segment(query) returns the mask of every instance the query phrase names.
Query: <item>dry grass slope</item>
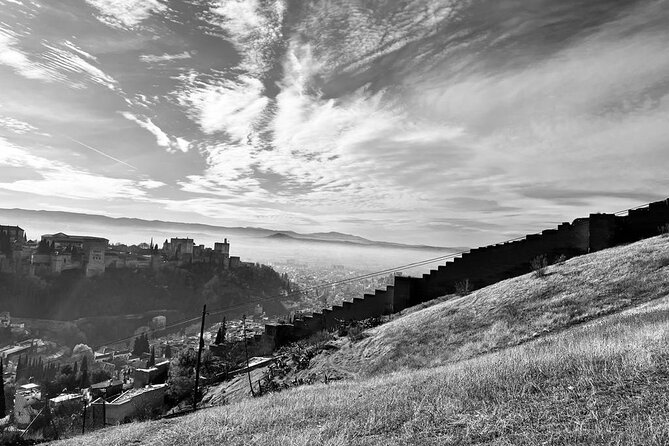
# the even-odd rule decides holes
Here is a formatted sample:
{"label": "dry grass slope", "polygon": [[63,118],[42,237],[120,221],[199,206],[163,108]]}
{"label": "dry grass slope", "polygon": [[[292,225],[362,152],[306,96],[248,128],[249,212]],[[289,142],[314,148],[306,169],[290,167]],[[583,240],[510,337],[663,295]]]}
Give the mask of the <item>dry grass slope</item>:
{"label": "dry grass slope", "polygon": [[[383,336],[390,347],[372,347],[383,357],[360,371],[373,376],[358,380],[306,387],[205,411],[180,419],[124,425],[60,443],[66,445],[185,445],[225,444],[230,445],[406,445],[459,444],[520,445],[557,444],[635,444],[658,445],[669,444],[669,298],[648,301],[667,292],[669,239],[657,238],[626,247],[570,261],[566,265],[550,268],[545,279],[520,278],[480,291],[461,300],[439,304],[407,316],[377,329],[361,351],[368,349]],[[503,350],[458,361],[486,348],[503,345],[547,328],[563,327],[587,316],[646,301],[640,306]],[[396,332],[420,334],[429,331],[420,342],[401,342]],[[402,372],[381,375],[386,363],[402,367]],[[503,296],[513,299],[517,310],[505,310]],[[469,313],[466,319],[453,316],[454,305]],[[508,333],[502,343],[493,326],[507,323],[498,333]],[[403,348],[400,357],[388,348]],[[441,324],[438,330],[429,329],[428,323]],[[443,366],[410,370],[443,362]],[[484,331],[478,335],[473,332],[477,326]],[[455,333],[444,334],[444,326]],[[427,353],[437,357],[421,359]]]}
{"label": "dry grass slope", "polygon": [[368,338],[356,343],[348,343],[338,352],[316,364],[312,372],[326,371],[332,363],[353,373],[368,376],[408,369],[431,367],[465,359],[525,342],[545,333],[558,331],[573,325],[669,294],[669,237],[657,237],[632,244],[574,258],[562,264],[547,267],[544,277],[536,277],[532,273],[495,284],[462,297],[456,297],[402,317],[371,330]]}

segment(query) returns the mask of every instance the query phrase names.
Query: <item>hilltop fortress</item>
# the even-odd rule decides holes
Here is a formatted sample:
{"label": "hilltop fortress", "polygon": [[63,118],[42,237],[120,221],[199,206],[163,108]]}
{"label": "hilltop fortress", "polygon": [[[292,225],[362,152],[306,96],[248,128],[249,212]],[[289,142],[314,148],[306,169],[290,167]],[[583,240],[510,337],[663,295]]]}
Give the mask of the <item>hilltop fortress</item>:
{"label": "hilltop fortress", "polygon": [[42,235],[39,242],[28,240],[23,229],[17,226],[0,226],[0,272],[34,276],[49,276],[58,275],[67,270],[82,270],[87,278],[102,274],[109,268],[158,269],[163,266],[170,265],[180,266],[196,263],[209,263],[218,265],[225,269],[241,265],[240,257],[230,257],[230,245],[227,239],[222,242],[216,242],[213,248],[197,245],[192,238],[173,238],[166,240],[161,248],[151,240],[149,244],[144,243],[137,246],[129,246],[120,244],[110,245],[108,239],[100,237],[73,235],[69,235],[62,232]]}
{"label": "hilltop fortress", "polygon": [[593,252],[669,232],[669,198],[642,207],[629,210],[622,215],[614,214],[592,214],[585,218],[579,218],[570,223],[564,222],[554,229],[550,229],[515,240],[473,249],[420,277],[396,276],[392,286],[352,299],[295,320],[292,324],[266,324],[262,345],[279,346],[308,336],[319,331],[336,326],[341,321],[361,320],[399,312],[406,308],[455,292],[459,284],[467,283],[470,289],[480,288],[503,280],[530,272],[533,260],[542,257],[551,262]]}

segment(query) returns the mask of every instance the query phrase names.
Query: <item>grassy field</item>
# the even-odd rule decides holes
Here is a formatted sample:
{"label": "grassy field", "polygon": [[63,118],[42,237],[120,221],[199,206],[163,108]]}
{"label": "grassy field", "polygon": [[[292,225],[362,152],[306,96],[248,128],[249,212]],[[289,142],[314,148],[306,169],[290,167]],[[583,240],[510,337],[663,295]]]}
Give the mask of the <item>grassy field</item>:
{"label": "grassy field", "polygon": [[[455,301],[441,303],[405,316],[374,330],[368,338],[336,353],[350,367],[357,367],[361,379],[303,387],[223,407],[204,410],[184,418],[125,425],[58,443],[66,445],[203,445],[214,444],[239,445],[387,445],[474,444],[504,445],[577,444],[669,444],[669,298],[657,298],[669,294],[669,238],[659,238],[583,257],[549,269],[546,278],[525,277],[507,281]],[[579,325],[574,323],[634,305],[629,309]],[[455,317],[453,307],[468,315]],[[521,345],[501,348],[522,341]]]}

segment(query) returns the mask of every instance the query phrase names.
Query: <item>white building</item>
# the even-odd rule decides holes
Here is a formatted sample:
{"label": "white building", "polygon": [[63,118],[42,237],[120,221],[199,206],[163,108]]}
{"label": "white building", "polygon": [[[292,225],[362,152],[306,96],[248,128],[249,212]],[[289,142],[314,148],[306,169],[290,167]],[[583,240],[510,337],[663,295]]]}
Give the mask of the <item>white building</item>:
{"label": "white building", "polygon": [[109,402],[103,402],[102,398],[99,398],[92,403],[94,413],[96,418],[104,413],[105,421],[105,425],[113,425],[131,421],[135,418],[147,416],[156,410],[161,410],[164,402],[167,384],[157,384],[148,386],[141,388],[135,388],[128,390]]}
{"label": "white building", "polygon": [[41,393],[39,385],[33,383],[29,383],[18,387],[16,391],[14,403],[14,419],[17,426],[25,428],[40,411],[32,407],[32,406],[41,401]]}

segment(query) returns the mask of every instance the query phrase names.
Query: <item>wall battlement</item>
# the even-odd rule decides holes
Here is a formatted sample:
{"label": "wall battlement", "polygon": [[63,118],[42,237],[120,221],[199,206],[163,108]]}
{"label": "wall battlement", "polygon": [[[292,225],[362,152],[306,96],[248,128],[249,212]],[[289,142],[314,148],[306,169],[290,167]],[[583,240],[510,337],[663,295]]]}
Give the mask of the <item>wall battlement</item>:
{"label": "wall battlement", "polygon": [[374,294],[367,294],[331,307],[296,320],[291,324],[267,324],[264,335],[277,347],[288,342],[304,338],[319,331],[333,327],[340,321],[360,320],[392,314],[444,295],[455,293],[458,283],[468,281],[470,289],[481,288],[503,280],[530,272],[532,259],[545,255],[550,262],[562,256],[569,258],[658,235],[669,222],[669,198],[642,207],[630,210],[624,215],[598,213],[574,220],[523,238],[472,249],[426,273],[421,277],[395,276],[394,284],[383,290],[376,290]]}

